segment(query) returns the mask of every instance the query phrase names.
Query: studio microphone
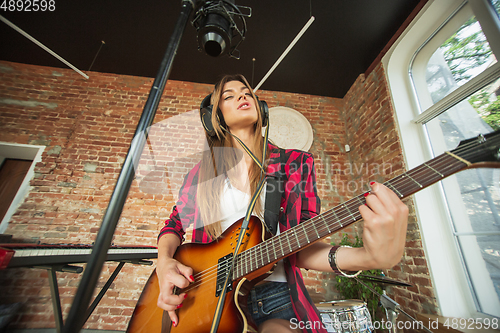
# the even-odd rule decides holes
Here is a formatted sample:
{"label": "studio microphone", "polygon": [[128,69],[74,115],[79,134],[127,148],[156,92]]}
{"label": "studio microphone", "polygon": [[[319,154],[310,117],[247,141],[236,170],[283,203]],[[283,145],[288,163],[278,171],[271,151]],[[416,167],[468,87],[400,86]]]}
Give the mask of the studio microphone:
{"label": "studio microphone", "polygon": [[[239,52],[237,48],[244,39],[246,31],[246,23],[244,17],[251,17],[251,7],[237,6],[234,0],[220,0],[218,1],[201,1],[196,8],[195,16],[192,22],[197,31],[197,37],[199,50],[204,52],[209,55],[215,57],[222,55],[227,54],[231,57],[239,59]],[[234,17],[239,18],[239,26],[235,23]],[[241,9],[248,10],[248,13],[243,13]]]}

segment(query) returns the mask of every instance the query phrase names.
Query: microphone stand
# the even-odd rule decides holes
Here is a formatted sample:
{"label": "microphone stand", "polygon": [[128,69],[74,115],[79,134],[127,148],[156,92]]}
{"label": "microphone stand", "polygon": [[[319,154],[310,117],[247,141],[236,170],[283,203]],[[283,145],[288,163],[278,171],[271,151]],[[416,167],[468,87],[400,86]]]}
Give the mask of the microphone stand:
{"label": "microphone stand", "polygon": [[387,320],[391,322],[391,331],[395,333],[396,333],[396,320],[401,310],[399,304],[387,296],[385,290],[384,290],[382,295],[380,295],[380,302],[384,308],[386,314]]}
{"label": "microphone stand", "polygon": [[149,129],[152,123],[171,70],[171,67],[183,34],[196,0],[182,0],[181,12],[171,37],[164,57],[152,86],[142,114],[121,171],[119,175],[100,228],[87,266],[84,272],[65,324],[62,329],[62,333],[72,333],[79,332],[85,323],[87,310],[94,290],[107,255],[107,251],[111,244],[112,238],[128,194],[135,173],[134,166],[138,163],[144,147]]}
{"label": "microphone stand", "polygon": [[[356,281],[361,284],[372,292],[380,297],[380,301],[386,313],[387,320],[391,322],[391,327],[390,332],[396,333],[396,320],[400,312],[409,318],[414,322],[418,322],[418,321],[402,309],[400,305],[396,302],[387,296],[385,292],[381,295],[375,290],[364,283],[359,279],[355,277]],[[434,333],[423,325],[420,326],[428,333]]]}

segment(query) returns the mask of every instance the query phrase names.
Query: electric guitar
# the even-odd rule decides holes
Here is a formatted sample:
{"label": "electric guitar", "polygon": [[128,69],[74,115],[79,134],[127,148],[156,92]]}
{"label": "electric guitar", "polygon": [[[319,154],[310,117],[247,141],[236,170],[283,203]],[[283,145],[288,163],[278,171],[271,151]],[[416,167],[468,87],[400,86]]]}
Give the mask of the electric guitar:
{"label": "electric guitar", "polygon": [[[256,328],[246,308],[248,294],[252,287],[271,273],[274,266],[278,261],[324,238],[361,219],[358,207],[365,204],[365,195],[361,194],[332,209],[271,238],[258,218],[251,219],[236,259],[230,283],[225,286],[227,293],[218,330],[219,333],[247,332],[250,328]],[[179,322],[177,327],[172,326],[167,312],[157,306],[159,287],[156,272],[152,273],[140,297],[128,326],[127,333],[164,333],[168,332],[181,333],[197,332],[202,333],[210,331],[219,295],[223,289],[228,270],[241,229],[242,219],[225,231],[217,241],[207,244],[188,243],[179,247],[175,255],[175,259],[194,269],[195,282],[177,293],[187,292],[187,296],[178,312]],[[462,141],[458,147],[388,181],[383,183],[401,198],[406,197],[457,172],[470,168],[489,167],[500,168],[500,131]]]}

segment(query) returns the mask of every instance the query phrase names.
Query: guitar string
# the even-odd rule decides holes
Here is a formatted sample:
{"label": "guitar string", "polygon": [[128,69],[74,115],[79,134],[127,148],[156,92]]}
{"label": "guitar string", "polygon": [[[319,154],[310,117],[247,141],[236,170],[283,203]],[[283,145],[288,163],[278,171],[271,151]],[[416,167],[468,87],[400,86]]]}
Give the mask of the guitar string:
{"label": "guitar string", "polygon": [[[413,187],[420,187],[419,184],[414,182],[416,181],[404,176],[408,175],[412,178],[416,178],[422,182],[422,178],[417,176],[416,174],[421,172],[422,170],[424,174],[433,174],[436,172],[430,173],[428,169],[424,164],[410,171],[414,171],[412,175],[410,172],[405,173],[393,179],[392,185],[395,186],[401,190],[406,186],[404,185],[402,186],[395,183],[403,181],[405,183],[409,184]],[[255,259],[257,269],[259,259],[262,263],[264,260],[264,254],[260,252],[258,247],[262,247],[262,243],[242,253],[240,253],[238,262],[240,263],[240,269],[243,265],[242,262],[246,257],[251,256],[256,256],[260,255],[262,257]],[[351,208],[351,210],[357,209],[358,205],[358,202],[352,202],[357,200],[361,203],[365,200],[360,196],[356,196],[358,197],[353,198],[341,205],[342,206],[346,206],[346,208]],[[327,228],[322,225],[320,230],[312,223],[305,223],[301,225],[305,232],[310,231],[315,228],[319,237],[319,232],[324,233]],[[347,219],[353,219],[353,221],[360,219],[360,215],[358,211],[353,214],[349,212],[347,216],[336,214],[338,216],[342,216],[336,224],[342,226],[342,220]],[[442,169],[438,166],[439,162],[444,162],[447,163],[446,158],[452,158],[449,156],[444,155],[432,162],[438,162],[433,164],[433,165],[440,170],[449,169],[454,169],[454,165],[448,164],[448,167]],[[279,242],[281,247],[284,247],[280,244],[284,243],[278,238],[276,238],[271,240],[271,243],[275,243]],[[290,248],[292,245],[290,242],[289,237],[287,237],[288,245]],[[275,250],[275,260],[276,258],[276,245],[273,244],[272,248]],[[300,236],[300,240],[304,240],[304,236]],[[315,222],[313,217],[309,222]],[[299,248],[302,243],[299,239]],[[235,268],[236,272],[238,269],[238,264]],[[463,164],[463,161],[456,164]],[[456,158],[452,160],[456,163]],[[224,268],[224,265],[221,265],[221,268]],[[253,268],[251,267],[250,271],[253,271]],[[329,226],[336,227],[335,225],[331,225]],[[328,212],[324,214],[328,216]],[[345,220],[343,224],[347,224]],[[391,182],[386,182],[386,185]],[[250,252],[255,252],[255,255]],[[438,161],[444,159],[445,161]],[[254,261],[250,261],[251,264]],[[317,240],[318,238],[314,239]],[[310,241],[309,239],[306,240]]]}
{"label": "guitar string", "polygon": [[[302,224],[305,233],[307,228],[309,229],[309,232],[311,228],[308,228],[310,226],[315,229],[316,229],[317,232],[321,232],[323,235],[324,229],[326,227],[322,227],[322,228],[323,230],[317,230],[313,223]],[[247,257],[248,255],[252,256],[251,252],[253,251],[257,253],[259,253],[258,248],[254,247],[249,250],[246,251]],[[356,207],[352,206],[352,202],[347,202],[343,204],[343,205],[352,207],[350,208],[352,209],[357,208],[358,204],[356,203],[355,202]],[[407,183],[412,183],[410,184],[415,185],[413,181],[411,181],[408,179],[402,179],[402,180]],[[362,201],[362,200],[359,195],[358,197],[354,198],[348,201],[354,201],[357,199],[358,201]],[[282,243],[278,238],[271,240],[271,243],[280,242],[280,244]],[[353,214],[349,214],[349,216],[344,216],[342,219],[353,217],[354,218]],[[342,226],[342,222],[338,222],[330,226],[334,227],[337,224]],[[245,257],[245,253],[241,253],[240,255],[240,259],[243,259]],[[356,220],[361,218],[359,213],[356,213]],[[202,283],[206,283],[214,279],[212,278],[208,279]],[[264,254],[260,253],[261,257],[261,261],[263,261],[263,258]],[[191,289],[198,286],[200,283],[196,285],[192,285]],[[288,237],[288,244],[290,247],[292,246]],[[257,264],[259,260],[259,258],[258,257],[256,261],[255,259],[256,264],[256,268],[257,268]],[[242,268],[242,260],[237,260],[241,264],[240,268]],[[300,240],[304,240],[304,236],[301,236]],[[302,242],[298,241],[299,245],[299,249]],[[235,271],[238,271],[238,267],[235,267]],[[400,181],[401,179],[396,179],[396,181]],[[277,247],[275,246],[271,246],[275,249]],[[252,267],[249,271],[253,271]],[[353,219],[353,221],[349,223],[349,224],[355,221]],[[344,224],[347,224],[345,220]],[[276,251],[275,253],[275,259],[276,257]],[[421,181],[422,181],[420,177],[419,179]],[[398,188],[400,188],[401,189],[402,188],[398,186]],[[323,236],[323,237],[327,235],[329,234],[327,234]],[[415,177],[415,173],[413,176]],[[311,222],[313,222],[312,220],[311,218]],[[254,261],[250,261],[251,263]],[[433,166],[437,167],[436,165]],[[421,186],[416,185],[419,187]],[[223,266],[225,265],[220,265]]]}
{"label": "guitar string", "polygon": [[[233,259],[227,259],[223,261],[221,261],[221,262],[195,274],[194,273],[195,281],[195,282],[186,288],[190,288],[188,289],[191,290],[199,285],[196,282],[198,280],[201,278],[204,279],[208,278],[208,280],[204,281],[204,283],[212,280],[217,277],[217,272],[219,267],[220,270],[227,269],[228,265],[231,261]],[[189,290],[185,289],[186,293]],[[236,264],[234,270],[235,271],[236,269]],[[245,251],[241,251],[240,254],[243,252]],[[249,249],[250,250],[253,248]]]}
{"label": "guitar string", "polygon": [[[395,186],[398,188],[403,188],[406,186],[398,184],[402,180],[406,183],[410,183],[413,188],[416,183],[417,185],[417,190],[420,184],[416,182],[412,178],[422,178],[418,174],[423,172],[425,174],[429,174],[429,166],[426,164],[430,162],[435,162],[434,166],[441,170],[441,167],[436,164],[447,163],[451,156],[444,154],[437,158],[421,165],[409,171],[386,182],[386,184],[390,184],[391,186]],[[350,201],[354,201],[356,200],[360,201],[360,196],[359,196],[345,202],[343,205],[348,205],[352,208],[354,208],[350,205]],[[449,167],[443,169],[453,168],[457,165],[449,165]],[[436,171],[431,169],[433,172],[432,174],[436,173]],[[423,182],[428,179],[424,179],[424,181],[420,180]],[[453,161],[457,162],[455,158]],[[408,178],[405,176],[409,176]]]}
{"label": "guitar string", "polygon": [[[409,189],[419,189],[421,184],[415,181],[417,179],[425,185],[427,185],[429,176],[432,180],[436,177],[432,177],[433,173],[431,173],[423,167],[421,165],[416,171],[403,174],[392,180],[385,183],[386,186],[394,188],[404,192]],[[346,214],[338,213],[336,215],[340,216],[339,220],[349,219],[356,220],[361,218],[357,208],[360,203],[364,203],[365,201],[364,197],[358,196],[353,198],[342,205],[347,207],[346,208],[351,212]],[[433,165],[441,170],[444,170],[437,165],[443,162],[449,162],[445,160],[447,156],[442,156],[445,158],[442,158],[435,163]],[[454,170],[457,165],[457,163],[453,165],[450,165],[444,169]],[[323,233],[326,229],[321,223],[319,231]],[[442,172],[448,173],[450,171],[448,170]],[[426,177],[421,177],[422,173]],[[309,227],[309,232],[312,230]],[[457,162],[460,164],[463,162]],[[334,209],[338,211],[338,208]]]}
{"label": "guitar string", "polygon": [[[421,177],[415,176],[422,171],[427,175],[429,175],[428,169],[424,169],[429,165],[420,165],[415,171],[406,173],[387,183],[391,184],[397,188],[404,190],[407,186],[404,185],[404,183],[410,184],[410,188],[414,188],[418,190],[421,184],[410,178],[417,178],[425,185],[428,183]],[[460,164],[460,167],[457,169],[462,169],[463,162],[457,162],[457,160],[450,156],[445,155],[441,158],[433,161],[438,163],[430,163],[430,164],[441,170],[441,167],[437,165],[443,162],[447,163],[451,158],[454,163],[449,165],[446,169],[450,169],[453,171],[457,171],[456,167]],[[350,201],[356,201],[354,200],[362,201],[359,196]],[[353,208],[350,202],[347,202],[346,205]],[[442,172],[448,173],[451,170],[447,170]],[[322,231],[324,231],[323,225],[321,225]],[[401,187],[401,182],[403,185]],[[357,206],[357,203],[354,204]]]}
{"label": "guitar string", "polygon": [[[417,176],[418,173],[424,173],[424,175],[434,175],[437,171],[430,169],[434,172],[430,173],[429,170],[429,165],[423,164],[418,167],[412,171],[412,170],[397,177],[391,181],[387,182],[386,185],[390,184],[402,190],[409,184],[411,188],[418,189],[428,185],[426,181],[421,176]],[[353,222],[361,218],[357,210],[358,203],[363,203],[364,199],[360,196],[358,196],[341,205],[346,207],[352,210],[356,209],[355,214],[349,213],[349,216],[342,216],[341,220],[350,216],[353,218]],[[318,235],[316,239],[324,237],[323,233],[325,233],[325,229],[329,232],[325,234],[327,235],[331,233],[327,226],[320,225],[320,230],[316,227],[315,223],[308,223],[307,225],[303,223],[303,228],[306,235],[308,243],[309,239],[307,236],[307,231],[311,231],[312,228]],[[452,158],[448,155],[442,155],[431,162],[438,162],[434,164],[435,168],[442,169],[436,165],[442,162],[448,163],[447,158]],[[292,246],[290,242],[290,238],[286,235],[282,238],[286,238],[286,241],[288,241],[288,245],[291,249]],[[260,253],[261,257],[256,259],[255,262],[263,261],[264,254]],[[454,169],[455,166],[457,166],[457,163],[454,165],[448,165],[447,169]],[[421,181],[424,185],[420,184],[414,179],[416,178]],[[459,162],[460,166],[459,170],[462,169],[463,162]],[[298,241],[299,249],[302,243],[303,242]],[[305,237],[301,236],[301,240],[303,241]],[[352,203],[357,200],[359,202],[355,202],[353,207]],[[454,158],[452,162],[458,162]],[[320,231],[323,236],[319,236]],[[433,179],[435,177],[430,177]],[[293,246],[296,248],[296,245]],[[403,185],[400,184],[403,183]],[[313,237],[314,240],[314,234]]]}
{"label": "guitar string", "polygon": [[[442,169],[436,165],[442,162],[447,163],[446,159],[452,157],[446,154],[442,154],[434,159],[423,164],[411,170],[384,183],[385,184],[390,184],[402,190],[405,188],[405,185],[397,185],[396,183],[403,181],[405,183],[410,183],[413,188],[416,184],[417,190],[421,187],[420,184],[413,179],[410,179],[415,177],[423,183],[422,178],[418,177],[417,174],[422,172],[425,174],[429,174],[429,168],[428,164],[432,162],[437,162],[433,164],[438,170],[443,170],[444,173],[446,169],[451,169],[457,171],[453,169],[458,165],[449,164],[446,168]],[[242,269],[242,262],[247,256],[257,256],[259,253],[261,256],[260,261],[264,263],[264,254],[259,252],[257,247],[262,247],[263,242],[248,250],[241,252],[238,256],[237,260],[237,264],[235,267],[235,271],[238,271],[238,266]],[[363,202],[364,198],[360,195],[347,201],[339,206],[344,206],[354,209],[358,207],[358,202],[354,203],[355,207],[352,205],[354,201],[358,200],[359,202]],[[309,229],[309,232],[313,227],[317,232],[321,232],[323,234],[324,230],[329,228],[321,226],[321,231],[316,228],[313,223],[303,223],[303,228],[305,233],[306,231],[305,227]],[[352,213],[347,216],[343,216],[340,221],[334,224],[342,225],[341,220],[346,218],[350,218],[353,214]],[[276,238],[277,239],[270,239],[270,243],[273,243],[277,241],[281,243],[281,247],[283,247],[282,243],[280,239]],[[458,152],[458,150],[465,150],[469,147],[464,147],[460,149],[455,149],[454,152]],[[288,246],[291,247],[290,239],[287,236]],[[256,269],[257,269],[259,258],[255,261],[256,263]],[[203,271],[204,272],[211,271],[215,265],[210,269]],[[469,146],[477,144],[475,142],[471,142]],[[459,162],[460,168],[461,170],[463,162]],[[433,173],[430,173],[431,175],[436,173],[436,170],[432,169]],[[314,217],[307,222],[313,222]],[[454,162],[457,162],[456,158],[452,158]],[[360,215],[356,209],[355,214]],[[334,211],[338,206],[330,211],[329,212]],[[355,220],[353,217],[353,221],[347,224],[351,224]],[[405,177],[405,175],[408,175],[412,178]],[[304,236],[301,236],[301,239],[304,240]],[[223,263],[220,268],[224,268]],[[204,275],[198,273],[197,276]],[[269,247],[267,243],[266,245],[267,249]],[[328,212],[324,213],[328,216]],[[299,249],[301,243],[299,241]],[[212,276],[211,272],[207,272]],[[238,262],[241,264],[241,266],[238,265]],[[253,251],[255,254],[250,253]],[[329,225],[333,227],[335,225]],[[463,158],[467,159],[465,156]],[[272,246],[275,248],[277,246]],[[212,280],[212,278],[208,280]],[[276,257],[276,251],[275,254]]]}
{"label": "guitar string", "polygon": [[[415,177],[415,173],[414,171],[413,175],[410,175],[410,171],[400,176],[395,179],[396,183],[402,180],[407,183],[411,183],[413,187],[415,185],[413,180],[404,177],[405,174],[412,176]],[[358,208],[352,206],[352,202],[348,202],[351,201],[356,201],[354,200],[362,201],[362,200],[359,195],[358,197],[352,199],[347,202],[346,202],[342,205],[345,206],[352,208],[350,209]],[[245,253],[251,255],[251,253],[249,252],[254,251],[256,253],[260,252],[256,249],[258,248],[254,247],[248,251],[250,251]],[[420,168],[418,169],[425,169],[424,173],[428,173],[428,169],[424,168],[425,166],[426,165],[422,165],[418,167]],[[314,228],[314,229],[318,229],[312,224],[308,224],[307,226],[304,224],[303,226],[308,227],[310,226]],[[263,259],[264,254],[260,253],[261,257],[261,261],[262,263]],[[321,230],[317,230],[318,232],[321,231],[323,234],[325,227],[322,227],[323,231]],[[276,239],[271,242],[279,241],[281,243],[280,239]],[[289,239],[290,238],[287,238],[288,242],[288,245],[291,246]],[[243,254],[240,258],[244,258],[244,253],[240,253],[240,255]],[[432,162],[440,162],[439,161],[439,159],[437,159]],[[439,169],[440,169],[436,164],[436,163],[433,165]],[[440,156],[445,158],[450,156]],[[303,236],[301,236],[301,239],[304,240]],[[393,181],[393,185],[396,185],[395,181],[394,183]],[[418,172],[420,171],[415,169],[413,169]],[[256,262],[260,261],[257,258]],[[402,187],[398,186],[397,187],[401,189],[401,188]],[[457,162],[456,161],[455,158],[453,161]],[[342,219],[347,217],[349,216],[347,216],[342,218]],[[419,180],[422,181],[421,177]],[[418,184],[417,182],[417,186],[420,187]],[[454,166],[450,165],[448,165],[452,167]],[[357,202],[355,205],[357,206]],[[304,231],[306,230],[304,227]],[[237,270],[237,268],[234,269]],[[443,161],[446,162],[448,161]],[[300,246],[300,241],[299,244]],[[276,247],[275,245],[274,248]],[[276,252],[275,255],[276,257]],[[252,267],[251,270],[252,272]]]}
{"label": "guitar string", "polygon": [[[428,163],[441,170],[441,166],[437,164],[448,163],[450,159],[456,163],[444,169],[453,169],[459,164],[461,170],[463,162],[459,162],[453,157],[444,153],[437,158],[421,165],[416,168],[405,173],[386,183],[394,187],[404,190],[409,183],[411,189],[412,188],[418,189],[428,185],[426,181],[428,179],[424,179],[418,174],[424,173],[424,175],[430,175],[432,179],[435,179],[431,176],[437,174],[441,176],[441,174],[427,164]],[[352,202],[357,200],[358,202],[354,202],[354,206],[358,206],[358,203],[363,203],[364,199],[360,196],[358,196],[346,202],[341,206],[345,206],[349,210],[355,210],[355,217],[352,213],[348,214],[353,217],[353,221],[360,219],[357,212],[357,207],[353,207]],[[477,142],[471,142],[458,149],[454,150],[454,152],[459,153],[470,148],[470,146],[475,146]],[[326,228],[329,234],[330,232],[327,227],[321,225],[319,230],[312,222],[310,225],[319,235],[319,232],[324,233]],[[284,234],[285,242],[288,242],[288,246],[291,248],[290,238]],[[260,260],[262,263],[264,259],[264,254],[260,253],[260,258],[255,259],[256,263]],[[421,182],[425,184],[423,185],[414,179],[416,178]],[[339,220],[350,217],[341,215],[343,217]],[[303,235],[300,240],[304,240]],[[489,141],[498,141],[489,139]],[[299,241],[299,247],[302,242]],[[303,229],[306,231],[307,226]],[[310,233],[311,229],[312,228],[308,228]],[[467,159],[467,155],[463,157]],[[315,237],[318,238],[323,238],[321,237]],[[276,250],[275,255],[276,257]]]}
{"label": "guitar string", "polygon": [[[195,278],[199,278],[204,277],[203,275],[207,273],[210,274],[214,272],[212,271],[218,267],[222,268],[220,269],[225,269],[227,268],[227,264],[233,259],[229,259],[222,261],[222,262],[207,268],[206,269],[195,274],[194,275]],[[244,252],[243,249],[240,253]],[[250,248],[249,250],[253,249],[254,248]]]}
{"label": "guitar string", "polygon": [[[255,260],[256,264],[256,268],[259,261],[259,258],[262,263],[264,260],[264,254],[260,252],[258,247],[262,247],[262,243],[242,253],[239,254],[240,260],[237,262],[241,265],[235,267],[235,271],[238,271],[238,268],[242,268],[243,265],[242,262],[245,258],[249,256],[256,256],[260,255],[260,257]],[[356,220],[360,218],[360,215],[358,211],[356,211],[354,216],[353,214],[349,214],[345,216],[340,214],[341,213],[337,213],[337,218],[339,215],[342,217],[336,220],[341,220],[333,225],[328,225],[335,228],[337,224],[342,226],[342,220],[349,219],[353,218],[353,223],[355,218]],[[350,207],[352,211],[353,210],[358,208],[358,202],[354,202],[352,202],[357,200],[361,203],[363,202],[364,196],[362,199],[361,196],[356,196],[358,197],[353,198],[341,205],[342,206]],[[305,223],[301,225],[304,230],[304,232],[311,231],[311,229],[316,229],[317,233],[321,232],[323,236],[323,234],[327,228],[321,225],[321,229],[316,228],[313,223]],[[397,186],[396,182],[400,182],[401,180],[406,183],[410,183],[413,186],[415,186],[415,182],[412,180],[406,177],[405,178],[403,174],[392,180],[396,180],[392,182],[394,187],[395,186],[400,189],[402,189],[402,187],[401,186]],[[423,168],[426,166],[422,165],[418,168],[424,170],[420,170],[414,169],[413,175],[408,172],[409,173],[404,173],[410,176],[412,176],[419,179],[422,183],[423,182],[421,177],[418,177],[415,175],[421,171],[423,171],[425,175],[425,173],[429,174],[428,169],[429,168]],[[275,243],[280,242],[281,245],[284,242],[281,242],[279,238],[271,239],[271,243]],[[300,236],[299,245],[299,249],[302,242],[300,240],[304,240],[304,236]],[[287,237],[287,242],[289,247],[293,246],[290,242],[289,237]],[[275,251],[275,259],[276,257],[276,245],[273,244],[273,246],[271,246]],[[434,166],[439,169],[442,170],[439,166],[435,165],[438,163],[434,163]],[[213,280],[213,277],[208,280],[204,282],[207,282]],[[223,263],[220,268],[226,268]],[[442,159],[450,156],[440,156],[443,157],[439,159]],[[310,221],[311,222],[315,222],[313,217]],[[254,255],[250,252],[255,252],[255,255]],[[451,165],[450,164],[447,168],[449,169]],[[332,215],[327,213],[324,214],[326,215]],[[206,277],[209,277],[214,274],[210,274],[210,275]],[[345,220],[343,224],[347,224]],[[249,271],[253,271],[252,267]],[[435,160],[434,162],[440,162],[436,160]],[[254,262],[250,260],[250,263]],[[268,264],[267,261],[266,259],[266,264]],[[353,206],[353,203],[354,203],[355,206]],[[416,186],[420,187],[419,185]],[[325,217],[328,218],[328,216]],[[194,284],[193,287],[195,287]],[[455,161],[457,160],[452,160]],[[443,161],[446,162],[448,161]],[[323,237],[318,237],[321,238]],[[316,240],[318,239],[317,237]],[[295,249],[295,244],[294,247]],[[210,272],[213,273],[215,272]]]}
{"label": "guitar string", "polygon": [[[416,182],[414,178],[416,178],[422,182],[425,186],[430,185],[421,177],[417,177],[416,175],[423,172],[426,175],[433,175],[436,173],[442,175],[430,166],[430,169],[434,172],[430,173],[429,171],[429,167],[428,163],[441,170],[441,167],[437,164],[447,163],[448,167],[444,169],[451,169],[453,171],[463,169],[462,162],[457,161],[455,158],[449,155],[443,155],[438,158],[434,159],[436,160],[429,161],[410,171],[399,176],[392,180],[386,183],[401,189],[407,186],[401,186],[401,182],[408,184],[413,188],[418,189],[422,187],[420,183]],[[315,229],[316,232],[324,232],[325,227],[321,224],[321,230],[317,230],[316,226],[313,224],[310,225]],[[359,196],[350,200],[351,201],[357,201],[362,202],[362,198]],[[342,205],[344,205],[352,209],[357,207],[353,207],[349,201]],[[456,164],[448,164],[450,159]],[[288,241],[290,248],[291,246],[289,237],[286,237]],[[465,147],[461,151],[466,149],[469,147]],[[448,170],[443,172],[447,173],[450,171]],[[457,170],[454,168],[460,166]],[[356,202],[355,204],[356,206],[359,204]],[[299,246],[303,242],[299,242]],[[301,239],[304,240],[304,239],[301,235]],[[473,142],[469,146],[474,144]],[[256,261],[258,262],[259,258]],[[331,233],[330,231],[327,233]],[[261,261],[263,260],[261,257]],[[433,179],[435,178],[431,177]]]}
{"label": "guitar string", "polygon": [[[407,183],[411,183],[415,182],[414,179],[415,175],[414,173],[412,178],[409,173],[405,173],[410,176],[410,179],[406,181],[406,179],[404,179]],[[352,200],[356,199],[361,203],[363,204],[363,200],[362,199],[361,201],[359,196],[355,198]],[[348,202],[347,201],[344,205],[351,208],[352,209],[353,208],[352,205],[348,204]],[[261,254],[261,256],[260,260],[262,263],[264,254]],[[290,241],[288,237],[286,237],[289,245],[290,247]],[[428,172],[428,167],[424,169],[424,172]],[[425,165],[421,165],[420,168],[425,167],[427,167]],[[251,249],[256,252],[255,247]],[[416,182],[417,186],[420,187],[418,182]],[[280,241],[279,237],[277,240],[278,241]],[[251,253],[248,254],[251,256]],[[393,184],[393,186],[395,185],[397,184]],[[467,149],[467,147],[464,148]],[[404,176],[405,175],[401,176],[404,177]],[[447,156],[442,156],[445,157]]]}
{"label": "guitar string", "polygon": [[[394,179],[393,178],[392,186],[400,189],[406,187],[405,184],[396,184],[402,182],[408,184],[412,187],[420,188],[420,184],[411,178],[416,178],[425,183],[422,178],[415,175],[421,171],[425,174],[429,174],[428,169],[424,169],[425,165],[422,165],[417,172],[410,173],[410,172],[404,174]],[[361,195],[351,199],[340,206],[340,207],[345,206],[350,212],[346,214],[348,215],[336,213],[337,216],[340,216],[339,220],[349,219],[356,220],[360,219],[360,215],[357,210],[359,203],[364,204],[364,196]],[[326,226],[321,223],[319,229],[314,222],[319,222],[314,219],[309,220],[313,223],[306,223],[302,225],[308,242],[311,240],[307,236],[312,230],[316,232],[318,237],[311,235],[311,239],[316,240],[321,237],[319,233],[323,234],[328,231],[327,236],[330,232]],[[287,234],[282,237],[286,238],[285,242],[289,241],[287,246],[291,247],[290,238]],[[256,259],[255,262],[263,261],[263,253],[261,257]],[[328,215],[332,215],[327,212],[323,214],[323,218],[328,218]],[[303,242],[298,241],[299,248]],[[301,236],[300,240],[304,241],[304,236]],[[353,215],[352,210],[355,210]],[[296,248],[295,243],[293,248]],[[445,158],[448,156],[441,156]],[[278,237],[276,240],[279,241]]]}

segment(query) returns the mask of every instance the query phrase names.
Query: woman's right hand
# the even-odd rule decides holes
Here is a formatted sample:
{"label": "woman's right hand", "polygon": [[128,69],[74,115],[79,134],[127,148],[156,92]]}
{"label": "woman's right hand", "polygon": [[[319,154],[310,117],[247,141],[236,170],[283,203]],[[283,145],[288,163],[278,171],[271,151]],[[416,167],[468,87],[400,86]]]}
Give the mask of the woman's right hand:
{"label": "woman's right hand", "polygon": [[182,293],[176,296],[173,291],[175,285],[179,288],[186,288],[190,283],[194,281],[192,268],[189,267],[182,264],[178,261],[172,258],[163,258],[162,260],[158,260],[156,271],[158,278],[160,288],[160,292],[158,297],[157,306],[167,311],[171,320],[173,325],[176,327],[179,321],[175,310],[181,307],[183,300],[187,297],[187,293]]}

